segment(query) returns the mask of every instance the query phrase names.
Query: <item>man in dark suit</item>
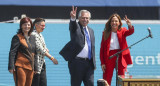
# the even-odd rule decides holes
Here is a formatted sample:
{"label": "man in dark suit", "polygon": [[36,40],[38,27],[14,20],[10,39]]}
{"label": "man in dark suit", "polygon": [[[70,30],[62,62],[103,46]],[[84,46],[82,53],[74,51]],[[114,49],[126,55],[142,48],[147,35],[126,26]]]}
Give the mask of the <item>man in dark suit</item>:
{"label": "man in dark suit", "polygon": [[73,5],[72,8],[72,10],[70,14],[71,17],[69,27],[70,33],[70,37],[71,39],[60,52],[60,53],[64,58],[64,59],[68,61],[69,73],[70,71],[71,79],[71,86],[81,86],[82,80],[85,86],[94,86],[94,69],[96,68],[95,57],[95,39],[93,30],[89,27],[87,26],[91,17],[91,16],[90,12],[86,10],[82,10],[80,11],[78,16],[79,22],[76,22],[76,16],[77,6],[75,9]]}

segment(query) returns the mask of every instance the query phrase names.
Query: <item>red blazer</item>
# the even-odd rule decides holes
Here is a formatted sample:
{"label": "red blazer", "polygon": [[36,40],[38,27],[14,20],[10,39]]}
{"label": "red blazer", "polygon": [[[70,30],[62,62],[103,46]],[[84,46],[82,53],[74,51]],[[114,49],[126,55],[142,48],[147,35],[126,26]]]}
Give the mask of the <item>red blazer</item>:
{"label": "red blazer", "polygon": [[[104,31],[103,34],[101,44],[100,52],[100,56],[101,66],[103,64],[107,64],[107,61],[109,57],[109,49],[110,47],[111,33],[107,40],[104,40]],[[134,27],[131,28],[127,30],[124,26],[123,28],[122,28],[119,30],[117,30],[117,35],[120,47],[121,51],[122,50],[128,47],[126,39],[126,37],[134,33]],[[126,50],[122,52],[122,56],[121,61],[123,66],[125,67],[129,64],[132,64],[132,61],[129,49]]]}

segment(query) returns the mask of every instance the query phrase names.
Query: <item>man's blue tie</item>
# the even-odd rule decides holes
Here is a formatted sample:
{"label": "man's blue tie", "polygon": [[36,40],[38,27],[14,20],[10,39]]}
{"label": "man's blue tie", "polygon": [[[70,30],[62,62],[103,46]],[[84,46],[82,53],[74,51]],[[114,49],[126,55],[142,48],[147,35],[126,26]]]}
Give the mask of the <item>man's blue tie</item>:
{"label": "man's blue tie", "polygon": [[84,29],[85,35],[87,40],[88,48],[88,55],[89,61],[91,58],[91,42],[89,38],[89,35],[85,27]]}

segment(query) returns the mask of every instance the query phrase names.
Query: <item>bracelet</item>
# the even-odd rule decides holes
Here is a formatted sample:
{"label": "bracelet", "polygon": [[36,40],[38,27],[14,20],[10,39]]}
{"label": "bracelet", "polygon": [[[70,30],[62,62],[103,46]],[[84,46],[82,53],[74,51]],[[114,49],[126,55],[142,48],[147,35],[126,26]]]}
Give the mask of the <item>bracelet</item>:
{"label": "bracelet", "polygon": [[49,59],[52,60],[54,59],[52,55]]}

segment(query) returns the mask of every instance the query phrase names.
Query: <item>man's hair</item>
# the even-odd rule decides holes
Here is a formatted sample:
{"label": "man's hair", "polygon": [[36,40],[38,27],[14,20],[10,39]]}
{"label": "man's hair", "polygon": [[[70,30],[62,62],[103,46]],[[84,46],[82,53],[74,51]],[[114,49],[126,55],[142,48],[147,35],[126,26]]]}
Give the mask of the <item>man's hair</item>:
{"label": "man's hair", "polygon": [[83,13],[88,13],[89,14],[89,18],[91,18],[91,13],[87,10],[80,10],[78,16],[78,18],[81,17],[82,12]]}
{"label": "man's hair", "polygon": [[102,79],[98,79],[97,82],[97,86],[109,86],[109,85],[106,80]]}

